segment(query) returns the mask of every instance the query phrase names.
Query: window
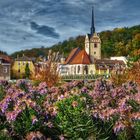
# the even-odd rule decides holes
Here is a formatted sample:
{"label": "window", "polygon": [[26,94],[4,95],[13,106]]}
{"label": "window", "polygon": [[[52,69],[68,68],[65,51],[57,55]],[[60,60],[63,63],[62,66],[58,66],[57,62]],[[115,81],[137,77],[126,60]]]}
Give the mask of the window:
{"label": "window", "polygon": [[76,74],[76,65],[74,68],[74,74]]}
{"label": "window", "polygon": [[95,42],[94,47],[95,48],[97,48],[97,44]]}
{"label": "window", "polygon": [[18,69],[18,73],[20,73],[20,69]]}
{"label": "window", "polygon": [[23,65],[25,65],[25,62],[23,62]]}
{"label": "window", "polygon": [[80,66],[78,66],[78,69],[77,71],[79,74],[80,70]]}
{"label": "window", "polygon": [[8,72],[8,68],[7,67],[3,67],[3,73],[7,73]]}
{"label": "window", "polygon": [[88,68],[87,64],[84,68],[84,69],[85,72],[83,73],[88,74]]}
{"label": "window", "polygon": [[93,53],[96,54],[96,52]]}
{"label": "window", "polygon": [[91,69],[90,74],[93,74],[93,70],[92,71]]}

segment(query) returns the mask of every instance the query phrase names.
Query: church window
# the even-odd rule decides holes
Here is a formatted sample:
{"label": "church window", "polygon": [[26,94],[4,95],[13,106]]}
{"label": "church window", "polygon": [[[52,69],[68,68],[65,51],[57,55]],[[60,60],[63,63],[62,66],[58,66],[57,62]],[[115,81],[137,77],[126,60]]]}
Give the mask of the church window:
{"label": "church window", "polygon": [[72,65],[71,70],[71,74],[74,74],[74,67]]}
{"label": "church window", "polygon": [[74,68],[74,74],[76,74],[76,65]]}
{"label": "church window", "polygon": [[84,68],[85,74],[88,74],[88,67],[87,64]]}
{"label": "church window", "polygon": [[93,74],[93,70],[92,71],[91,69],[90,74]]}
{"label": "church window", "polygon": [[97,44],[95,42],[94,47],[95,48],[97,48]]}
{"label": "church window", "polygon": [[78,66],[78,71],[77,71],[79,74],[80,70],[80,66]]}

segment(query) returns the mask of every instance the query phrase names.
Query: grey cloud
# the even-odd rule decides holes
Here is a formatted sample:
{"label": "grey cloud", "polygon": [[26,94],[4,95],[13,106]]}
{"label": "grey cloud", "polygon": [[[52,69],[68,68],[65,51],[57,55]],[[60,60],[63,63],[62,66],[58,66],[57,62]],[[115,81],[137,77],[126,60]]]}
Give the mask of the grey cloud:
{"label": "grey cloud", "polygon": [[74,37],[80,34],[85,34],[90,32],[91,16],[91,9],[92,5],[95,5],[95,23],[96,31],[99,32],[103,30],[106,30],[118,27],[128,26],[132,26],[140,23],[139,12],[140,14],[140,1],[138,0],[126,0],[0,0],[0,49],[4,49],[8,51],[9,53],[13,52],[18,49],[18,50],[30,47],[39,47],[43,45],[46,46],[50,46],[56,43],[64,40],[72,36]]}
{"label": "grey cloud", "polygon": [[31,23],[31,29],[35,30],[36,32],[36,33],[49,37],[55,38],[59,38],[60,35],[57,33],[53,27],[51,27],[44,25],[39,25],[35,22],[31,22],[30,25]]}

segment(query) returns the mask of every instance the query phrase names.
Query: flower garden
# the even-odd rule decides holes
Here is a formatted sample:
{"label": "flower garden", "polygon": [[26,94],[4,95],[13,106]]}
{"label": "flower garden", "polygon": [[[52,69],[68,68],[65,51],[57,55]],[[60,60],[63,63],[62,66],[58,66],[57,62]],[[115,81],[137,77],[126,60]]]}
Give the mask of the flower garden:
{"label": "flower garden", "polygon": [[112,82],[103,80],[104,79],[99,79],[94,82],[92,81],[74,81],[55,87],[48,87],[45,82],[41,83],[34,83],[24,80],[19,80],[15,83],[11,83],[6,81],[0,81],[0,139],[13,140],[70,140],[136,140],[140,140],[140,91],[136,84],[132,82],[125,83],[120,86],[115,86]]}

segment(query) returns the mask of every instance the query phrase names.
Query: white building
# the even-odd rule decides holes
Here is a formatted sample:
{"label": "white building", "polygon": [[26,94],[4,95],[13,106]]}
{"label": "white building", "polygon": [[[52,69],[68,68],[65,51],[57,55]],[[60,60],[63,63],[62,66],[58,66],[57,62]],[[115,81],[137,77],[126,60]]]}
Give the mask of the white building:
{"label": "white building", "polygon": [[86,74],[90,75],[95,74],[109,74],[116,66],[120,65],[121,67],[121,68],[125,66],[125,64],[123,60],[121,59],[113,59],[113,56],[112,59],[107,59],[109,60],[103,59],[101,57],[101,41],[99,35],[95,32],[94,19],[94,12],[92,8],[92,20],[91,29],[91,33],[86,35],[85,40],[85,49],[81,50],[82,49],[78,48],[73,49],[67,58],[65,62],[61,65],[60,66],[60,74],[63,75],[81,75]]}
{"label": "white building", "polygon": [[122,61],[127,65],[128,60],[127,59],[126,57],[122,56],[117,56],[113,57],[110,57],[111,60],[118,60]]}

